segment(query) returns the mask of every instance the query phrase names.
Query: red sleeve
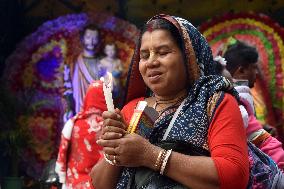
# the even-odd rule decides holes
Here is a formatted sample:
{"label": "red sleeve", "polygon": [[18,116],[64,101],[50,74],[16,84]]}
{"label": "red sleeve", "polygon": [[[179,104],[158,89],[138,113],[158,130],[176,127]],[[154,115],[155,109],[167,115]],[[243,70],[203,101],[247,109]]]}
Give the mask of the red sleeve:
{"label": "red sleeve", "polygon": [[223,100],[216,110],[214,117],[209,128],[208,135],[208,140],[211,156],[214,162],[219,176],[220,188],[225,189],[237,189],[246,188],[248,182],[249,176],[249,168],[248,153],[246,135],[241,114],[237,103],[235,98],[226,93]]}
{"label": "red sleeve", "polygon": [[122,111],[121,112],[127,124],[129,124],[131,118],[135,108],[138,102],[144,99],[145,98],[138,98],[136,99],[135,99],[131,101],[123,107]]}

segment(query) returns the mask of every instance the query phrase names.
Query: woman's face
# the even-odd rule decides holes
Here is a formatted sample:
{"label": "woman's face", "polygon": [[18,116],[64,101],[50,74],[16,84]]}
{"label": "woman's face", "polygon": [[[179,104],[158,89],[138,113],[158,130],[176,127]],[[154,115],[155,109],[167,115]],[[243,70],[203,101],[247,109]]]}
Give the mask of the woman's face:
{"label": "woman's face", "polygon": [[169,31],[161,29],[158,29],[151,32],[149,31],[145,32],[142,36],[141,42],[140,55],[139,70],[142,76],[144,81],[149,88],[157,95],[162,96],[169,96],[174,95],[186,88],[187,80],[185,68],[184,63],[183,55],[181,51]]}

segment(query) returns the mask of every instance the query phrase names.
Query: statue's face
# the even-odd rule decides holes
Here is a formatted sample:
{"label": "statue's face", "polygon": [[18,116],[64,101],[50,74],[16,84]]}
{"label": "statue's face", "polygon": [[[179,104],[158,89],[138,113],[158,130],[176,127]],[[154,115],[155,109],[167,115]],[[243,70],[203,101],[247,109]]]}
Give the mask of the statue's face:
{"label": "statue's face", "polygon": [[115,45],[106,45],[105,48],[105,53],[107,57],[114,58],[116,54],[116,50]]}
{"label": "statue's face", "polygon": [[87,29],[85,32],[84,36],[83,37],[83,43],[84,49],[89,50],[90,50],[90,51],[95,49],[96,45],[97,45],[99,40],[98,37],[99,37],[98,35],[98,31],[94,30]]}

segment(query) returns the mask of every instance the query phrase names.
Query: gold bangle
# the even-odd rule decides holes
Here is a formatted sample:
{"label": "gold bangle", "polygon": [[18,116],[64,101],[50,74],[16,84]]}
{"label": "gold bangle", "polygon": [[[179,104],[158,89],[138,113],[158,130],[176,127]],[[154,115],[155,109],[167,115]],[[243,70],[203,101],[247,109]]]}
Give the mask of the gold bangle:
{"label": "gold bangle", "polygon": [[162,166],[160,168],[160,173],[162,176],[164,172],[169,158],[172,152],[172,149],[166,151],[166,156],[165,154],[164,158],[162,162]]}
{"label": "gold bangle", "polygon": [[160,169],[160,165],[159,167],[162,155],[165,150],[162,149],[162,151],[161,149],[157,157],[155,164],[154,163],[155,171],[161,170]]}
{"label": "gold bangle", "polygon": [[115,166],[115,162],[112,161],[108,159],[107,154],[103,153],[104,157],[104,158],[108,164],[109,163],[111,165]]}

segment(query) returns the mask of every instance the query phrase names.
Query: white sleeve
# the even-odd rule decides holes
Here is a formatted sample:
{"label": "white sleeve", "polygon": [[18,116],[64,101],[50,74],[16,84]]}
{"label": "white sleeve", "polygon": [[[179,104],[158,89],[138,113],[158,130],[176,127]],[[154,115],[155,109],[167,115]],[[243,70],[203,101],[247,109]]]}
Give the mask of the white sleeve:
{"label": "white sleeve", "polygon": [[243,105],[239,105],[239,108],[242,116],[243,122],[245,129],[249,126],[248,125],[249,116],[244,106]]}

